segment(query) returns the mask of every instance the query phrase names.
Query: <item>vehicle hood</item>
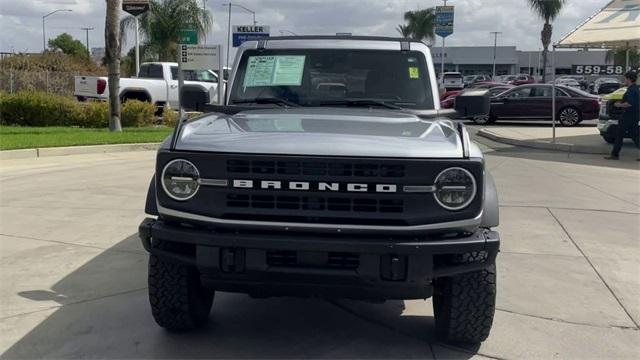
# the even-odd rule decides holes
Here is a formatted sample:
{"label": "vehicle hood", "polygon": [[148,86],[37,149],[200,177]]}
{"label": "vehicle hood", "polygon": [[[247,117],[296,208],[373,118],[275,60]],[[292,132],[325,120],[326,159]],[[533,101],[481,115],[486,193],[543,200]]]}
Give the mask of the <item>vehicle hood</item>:
{"label": "vehicle hood", "polygon": [[288,155],[378,157],[419,158],[459,158],[463,156],[462,142],[451,120],[423,119],[414,114],[398,111],[338,107],[334,108],[280,108],[245,111],[232,115],[213,113],[194,119],[184,125],[176,144],[176,150],[236,153],[250,153]]}
{"label": "vehicle hood", "polygon": [[602,96],[602,99],[606,101],[611,100],[622,100],[623,96],[627,89],[626,87],[623,87],[609,94]]}

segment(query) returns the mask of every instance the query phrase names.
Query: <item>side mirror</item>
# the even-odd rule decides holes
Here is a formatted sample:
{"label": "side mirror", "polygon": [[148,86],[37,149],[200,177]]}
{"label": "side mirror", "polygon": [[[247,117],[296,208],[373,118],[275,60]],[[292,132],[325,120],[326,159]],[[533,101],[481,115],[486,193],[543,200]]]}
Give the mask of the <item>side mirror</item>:
{"label": "side mirror", "polygon": [[454,107],[459,117],[470,117],[490,114],[490,99],[491,99],[489,91],[485,89],[470,89],[462,92],[455,98],[455,103]]}

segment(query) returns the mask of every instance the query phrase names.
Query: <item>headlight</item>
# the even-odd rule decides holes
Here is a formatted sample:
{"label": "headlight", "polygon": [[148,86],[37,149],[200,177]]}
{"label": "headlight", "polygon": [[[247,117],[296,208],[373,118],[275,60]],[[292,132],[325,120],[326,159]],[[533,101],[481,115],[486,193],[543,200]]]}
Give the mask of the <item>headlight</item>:
{"label": "headlight", "polygon": [[193,197],[197,193],[199,186],[199,173],[196,167],[189,161],[180,159],[176,159],[168,163],[163,169],[161,181],[164,190],[168,196],[175,200],[181,201],[185,201]]}
{"label": "headlight", "polygon": [[474,176],[468,171],[462,168],[448,168],[443,171],[436,177],[434,197],[439,204],[444,208],[448,210],[461,210],[468,206],[473,200],[476,194],[476,182]]}

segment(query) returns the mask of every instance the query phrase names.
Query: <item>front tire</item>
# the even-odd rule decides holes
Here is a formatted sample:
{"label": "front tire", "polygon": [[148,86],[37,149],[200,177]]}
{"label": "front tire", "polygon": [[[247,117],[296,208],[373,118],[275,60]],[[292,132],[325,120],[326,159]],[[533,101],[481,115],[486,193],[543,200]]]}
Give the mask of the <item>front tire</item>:
{"label": "front tire", "polygon": [[[213,301],[214,291],[206,289],[202,286],[197,268],[164,260],[157,256],[150,255],[149,264],[148,283],[149,299],[153,316],[158,325],[169,330],[183,331],[190,330],[203,326],[207,322]],[[174,244],[159,243],[154,243],[154,247],[165,249]]]}
{"label": "front tire", "polygon": [[560,110],[558,116],[560,123],[564,126],[570,127],[575,126],[581,122],[582,118],[579,110],[573,107],[567,107]]}
{"label": "front tire", "polygon": [[477,125],[487,125],[495,123],[495,117],[491,114],[487,114],[489,115],[484,115],[474,116],[471,120]]}
{"label": "front tire", "polygon": [[[436,280],[433,301],[436,331],[443,340],[454,343],[470,343],[477,344],[487,339],[491,329],[495,311],[496,289],[496,272],[495,263],[485,269]],[[475,252],[462,255],[455,260],[456,264],[482,261],[487,257],[485,252]]]}

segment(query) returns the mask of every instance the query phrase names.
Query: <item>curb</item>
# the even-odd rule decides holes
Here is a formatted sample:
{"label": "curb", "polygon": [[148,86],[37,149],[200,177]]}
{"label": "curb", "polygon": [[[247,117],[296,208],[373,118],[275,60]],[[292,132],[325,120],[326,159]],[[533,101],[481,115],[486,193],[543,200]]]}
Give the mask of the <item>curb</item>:
{"label": "curb", "polygon": [[547,150],[558,151],[572,153],[594,154],[601,155],[607,155],[610,153],[610,149],[604,149],[599,146],[577,145],[558,142],[554,143],[536,140],[523,140],[515,139],[499,135],[486,129],[481,129],[476,132],[477,135],[494,141],[511,145]]}
{"label": "curb", "polygon": [[28,149],[12,150],[0,151],[0,160],[21,159],[47,157],[73,155],[108,153],[127,152],[142,151],[153,151],[159,149],[160,143],[137,143],[135,144],[123,144],[101,145],[77,146]]}

